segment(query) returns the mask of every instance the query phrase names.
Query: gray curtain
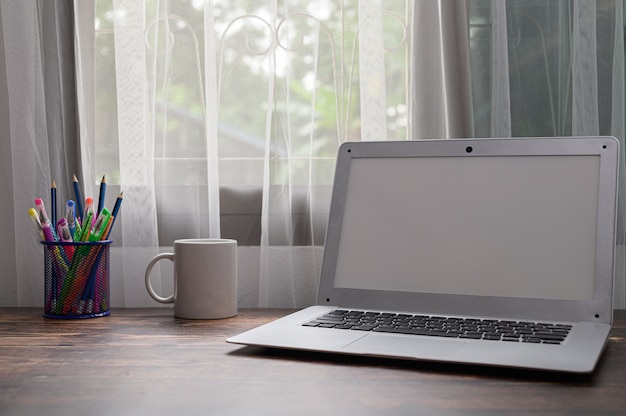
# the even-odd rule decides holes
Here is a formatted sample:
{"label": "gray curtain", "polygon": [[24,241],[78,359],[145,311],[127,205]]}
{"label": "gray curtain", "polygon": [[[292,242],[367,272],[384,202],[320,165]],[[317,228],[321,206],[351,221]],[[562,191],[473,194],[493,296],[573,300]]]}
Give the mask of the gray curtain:
{"label": "gray curtain", "polygon": [[0,282],[0,306],[41,306],[37,301],[43,294],[43,260],[36,232],[27,213],[37,196],[49,201],[52,181],[56,182],[59,202],[69,198],[72,174],[80,175],[74,67],[73,28],[73,2],[65,0],[0,0],[0,173],[4,179],[0,183],[0,190],[3,219],[0,223],[0,231],[5,242],[0,251],[0,267],[2,271]]}

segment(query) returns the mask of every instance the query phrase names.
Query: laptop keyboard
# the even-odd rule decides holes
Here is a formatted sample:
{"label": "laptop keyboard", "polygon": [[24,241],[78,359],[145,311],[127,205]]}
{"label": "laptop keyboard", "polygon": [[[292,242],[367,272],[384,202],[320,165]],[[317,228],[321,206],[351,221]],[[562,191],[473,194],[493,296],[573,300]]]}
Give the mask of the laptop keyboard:
{"label": "laptop keyboard", "polygon": [[308,327],[329,328],[364,331],[433,336],[469,339],[478,339],[494,341],[536,343],[551,344],[560,344],[564,341],[572,327],[572,325],[535,322],[463,318],[371,312],[337,309],[303,324]]}

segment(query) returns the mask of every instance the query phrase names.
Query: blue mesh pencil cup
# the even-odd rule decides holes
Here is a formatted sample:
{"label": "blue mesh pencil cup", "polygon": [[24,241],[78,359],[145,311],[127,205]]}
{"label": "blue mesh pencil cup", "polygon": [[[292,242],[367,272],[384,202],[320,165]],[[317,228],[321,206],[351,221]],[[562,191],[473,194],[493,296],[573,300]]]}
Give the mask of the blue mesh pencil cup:
{"label": "blue mesh pencil cup", "polygon": [[106,316],[110,314],[110,267],[109,260],[111,240],[90,242],[77,242],[41,241],[44,248],[44,316],[50,318],[68,319],[87,318]]}

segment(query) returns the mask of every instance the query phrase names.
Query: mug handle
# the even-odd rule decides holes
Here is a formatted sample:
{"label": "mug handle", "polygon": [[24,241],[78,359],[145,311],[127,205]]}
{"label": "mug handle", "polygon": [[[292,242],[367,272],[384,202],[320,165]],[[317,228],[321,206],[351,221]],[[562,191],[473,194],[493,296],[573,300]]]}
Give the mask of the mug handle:
{"label": "mug handle", "polygon": [[149,294],[152,298],[158,302],[163,303],[174,303],[174,294],[167,297],[162,297],[155,292],[152,287],[150,281],[150,274],[153,267],[158,261],[164,259],[168,259],[174,263],[174,253],[160,253],[150,260],[146,269],[145,276],[145,282],[146,288]]}

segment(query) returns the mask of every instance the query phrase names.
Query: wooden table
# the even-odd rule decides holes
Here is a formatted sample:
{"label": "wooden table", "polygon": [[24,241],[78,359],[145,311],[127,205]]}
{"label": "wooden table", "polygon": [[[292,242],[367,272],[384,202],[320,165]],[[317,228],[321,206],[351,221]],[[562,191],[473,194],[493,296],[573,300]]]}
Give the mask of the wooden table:
{"label": "wooden table", "polygon": [[498,414],[626,414],[626,311],[617,311],[615,324],[606,350],[594,375],[581,376],[418,362],[411,362],[242,347],[225,343],[227,337],[286,314],[288,310],[241,310],[237,317],[218,321],[187,321],[173,318],[171,309],[114,309],[109,317],[68,321],[44,319],[39,308],[0,308],[0,415],[174,415],[344,415]]}

